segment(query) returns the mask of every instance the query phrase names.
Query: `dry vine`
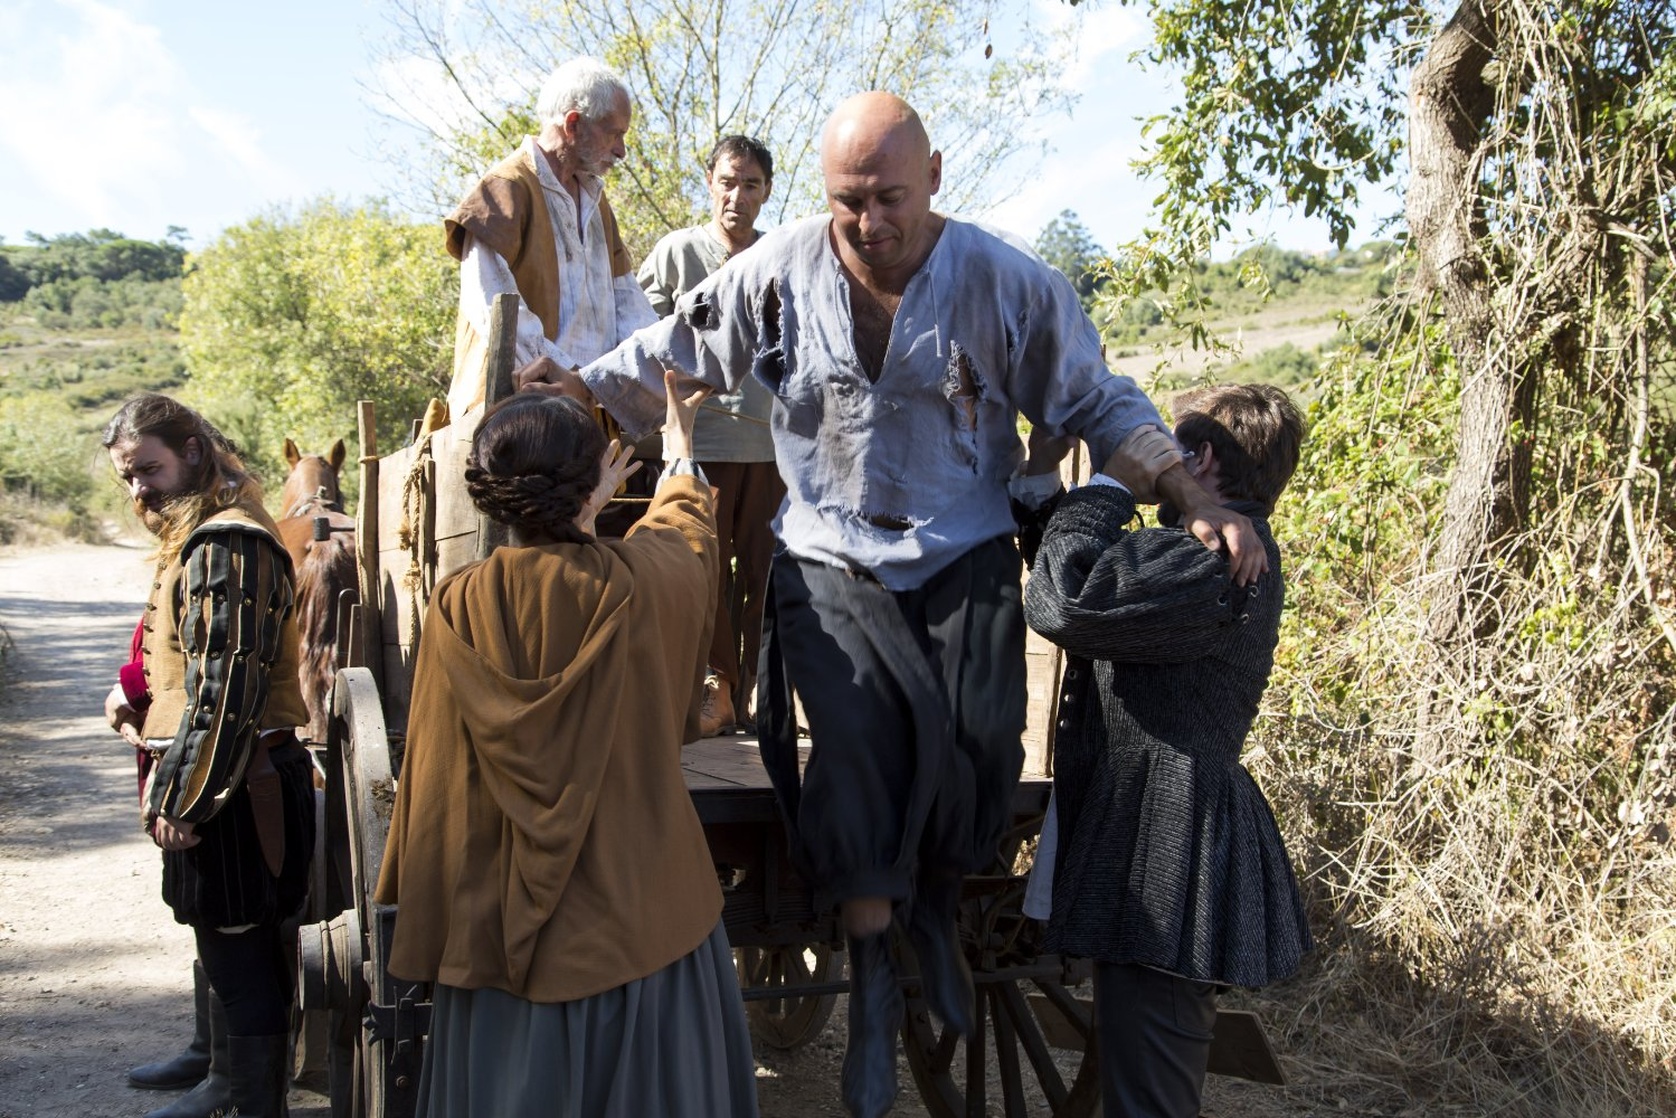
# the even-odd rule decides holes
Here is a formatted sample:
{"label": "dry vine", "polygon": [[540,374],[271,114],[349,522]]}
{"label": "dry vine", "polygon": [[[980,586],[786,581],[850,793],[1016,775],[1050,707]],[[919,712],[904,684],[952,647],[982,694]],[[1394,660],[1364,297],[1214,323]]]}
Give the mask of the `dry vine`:
{"label": "dry vine", "polygon": [[[1676,608],[1676,508],[1664,483],[1676,462],[1676,357],[1670,308],[1676,303],[1676,157],[1669,140],[1672,81],[1663,46],[1676,29],[1666,4],[1621,3],[1610,25],[1569,18],[1570,5],[1510,0],[1480,5],[1488,105],[1471,157],[1479,335],[1463,341],[1459,317],[1440,335],[1438,297],[1422,283],[1408,304],[1383,309],[1373,358],[1345,362],[1323,385],[1326,407],[1365,406],[1370,443],[1386,413],[1420,424],[1448,378],[1501,377],[1506,438],[1493,477],[1505,506],[1462,577],[1458,555],[1440,560],[1435,546],[1450,514],[1440,495],[1457,442],[1450,432],[1414,433],[1391,456],[1418,466],[1405,494],[1387,462],[1347,480],[1347,443],[1359,436],[1341,415],[1302,485],[1353,487],[1363,550],[1331,551],[1355,533],[1322,529],[1319,492],[1285,529],[1311,574],[1295,590],[1294,659],[1277,678],[1252,767],[1276,800],[1327,934],[1313,971],[1292,987],[1257,998],[1283,1020],[1312,1089],[1354,1099],[1363,1112],[1598,1116],[1676,1112]],[[1440,594],[1459,621],[1439,630]]]}

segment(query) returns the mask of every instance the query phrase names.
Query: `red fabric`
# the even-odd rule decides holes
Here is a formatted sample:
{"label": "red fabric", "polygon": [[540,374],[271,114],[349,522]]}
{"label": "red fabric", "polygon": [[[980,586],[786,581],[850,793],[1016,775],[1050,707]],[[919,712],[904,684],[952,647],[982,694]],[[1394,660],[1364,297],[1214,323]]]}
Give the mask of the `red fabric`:
{"label": "red fabric", "polygon": [[[144,633],[144,622],[143,618],[136,626],[131,642],[130,660],[119,668],[119,682],[129,706],[137,712],[143,713],[151,701],[144,670],[142,649]],[[139,793],[143,803],[146,780],[153,762],[152,755],[144,748],[135,747]]]}

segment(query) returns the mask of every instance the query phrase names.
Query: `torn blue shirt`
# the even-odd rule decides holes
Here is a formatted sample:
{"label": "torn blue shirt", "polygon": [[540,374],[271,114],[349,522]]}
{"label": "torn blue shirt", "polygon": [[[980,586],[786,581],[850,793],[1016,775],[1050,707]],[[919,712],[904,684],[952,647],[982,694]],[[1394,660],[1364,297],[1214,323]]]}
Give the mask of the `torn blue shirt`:
{"label": "torn blue shirt", "polygon": [[830,242],[830,216],[822,215],[780,227],[678,300],[675,311],[580,371],[595,397],[632,433],[653,430],[664,421],[663,366],[672,366],[724,393],[734,391],[745,376],[756,376],[776,397],[771,419],[775,454],[788,491],[775,522],[775,532],[793,555],[864,573],[892,590],[914,589],[971,547],[1014,530],[1006,486],[1024,452],[1016,421],[1020,413],[1053,435],[1072,434],[1089,443],[1095,462],[1104,462],[1130,432],[1149,423],[1165,428],[1153,405],[1130,378],[1111,373],[1102,360],[1099,337],[1065,278],[1026,249],[972,222],[950,218],[931,254],[906,286],[878,378],[872,381],[856,355],[848,281]]}

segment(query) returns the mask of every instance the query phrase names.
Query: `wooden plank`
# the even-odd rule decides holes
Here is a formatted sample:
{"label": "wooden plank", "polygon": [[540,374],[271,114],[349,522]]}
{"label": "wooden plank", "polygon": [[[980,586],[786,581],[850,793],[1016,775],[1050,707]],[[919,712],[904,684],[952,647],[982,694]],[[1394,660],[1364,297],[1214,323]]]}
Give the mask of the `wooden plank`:
{"label": "wooden plank", "polygon": [[771,784],[762,762],[755,738],[749,737],[708,739],[690,744],[683,749],[682,760],[683,769],[688,773],[724,783],[732,787],[769,789]]}
{"label": "wooden plank", "polygon": [[733,791],[741,791],[740,786],[735,782],[711,776],[683,766],[685,785],[690,793]]}
{"label": "wooden plank", "polygon": [[406,732],[411,690],[411,658],[398,647],[385,646],[383,650],[383,675],[385,682],[381,691],[387,730],[393,734]]}
{"label": "wooden plank", "polygon": [[356,649],[357,662],[365,663],[372,671],[375,687],[383,687],[382,658],[372,651],[378,647],[378,573],[377,536],[379,497],[379,466],[374,403],[363,399],[357,403],[357,419],[360,453],[358,464],[360,501],[356,515],[356,554],[357,586],[361,607],[356,613],[352,644]]}
{"label": "wooden plank", "polygon": [[[514,293],[503,293],[495,297],[491,310],[487,360],[485,372],[485,412],[513,393],[512,378],[520,298]],[[474,558],[486,559],[494,548],[508,542],[508,528],[479,513],[477,539]]]}
{"label": "wooden plank", "polygon": [[478,535],[475,530],[471,533],[440,538],[437,542],[437,578],[439,582],[448,575],[477,560]]}
{"label": "wooden plank", "polygon": [[1284,1073],[1255,1012],[1223,1009],[1217,1012],[1207,1063],[1208,1073],[1246,1079],[1254,1082],[1283,1086],[1287,1082]]}
{"label": "wooden plank", "polygon": [[432,454],[437,467],[434,494],[436,532],[439,539],[459,535],[475,535],[479,526],[479,514],[465,490],[464,471],[475,427],[474,422],[469,429],[453,425],[437,431],[432,440]]}

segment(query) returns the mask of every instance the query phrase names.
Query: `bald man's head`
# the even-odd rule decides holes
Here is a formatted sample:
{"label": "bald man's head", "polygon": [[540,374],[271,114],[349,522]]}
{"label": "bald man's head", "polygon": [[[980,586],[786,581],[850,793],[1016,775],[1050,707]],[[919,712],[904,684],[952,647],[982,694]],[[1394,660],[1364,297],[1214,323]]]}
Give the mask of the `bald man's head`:
{"label": "bald man's head", "polygon": [[893,94],[875,91],[854,96],[841,104],[828,120],[822,134],[821,161],[838,250],[845,263],[867,280],[890,288],[906,281],[928,254],[942,228],[942,219],[930,212],[930,200],[940,187],[941,156],[932,150],[923,122],[909,104]]}
{"label": "bald man's head", "polygon": [[873,91],[853,96],[840,104],[828,120],[822,133],[821,154],[823,170],[831,159],[845,159],[870,155],[883,147],[900,145],[927,159],[931,153],[929,138],[918,114],[906,101],[889,92]]}

